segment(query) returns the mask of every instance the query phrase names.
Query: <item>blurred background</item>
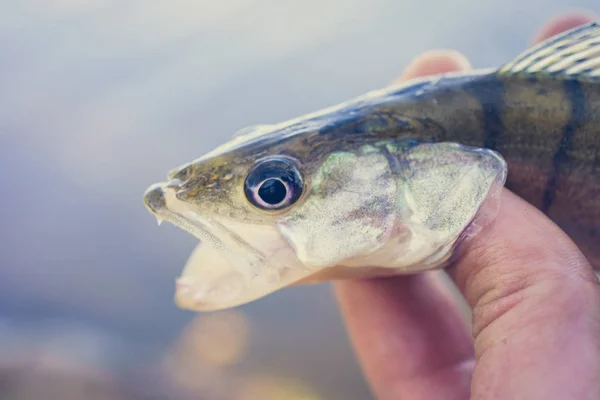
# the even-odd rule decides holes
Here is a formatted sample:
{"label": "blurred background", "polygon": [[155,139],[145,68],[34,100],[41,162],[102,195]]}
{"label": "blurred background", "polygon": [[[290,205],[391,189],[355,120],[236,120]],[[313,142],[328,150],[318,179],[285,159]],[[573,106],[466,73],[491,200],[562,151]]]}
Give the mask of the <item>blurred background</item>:
{"label": "blurred background", "polygon": [[163,178],[169,169],[195,158],[229,138],[233,132],[247,125],[276,122],[325,107],[390,83],[416,54],[431,48],[456,48],[470,57],[476,67],[496,66],[509,60],[528,46],[535,31],[549,18],[574,7],[600,11],[595,0],[508,0],[501,2],[423,0],[417,1],[373,0],[0,0],[0,174],[2,178],[0,239],[0,398],[24,400],[55,399],[348,400],[371,399],[351,350],[328,285],[290,288],[234,310],[199,315],[177,309],[173,303],[174,281],[197,242],[193,237],[166,224],[159,229],[141,202],[146,186]]}

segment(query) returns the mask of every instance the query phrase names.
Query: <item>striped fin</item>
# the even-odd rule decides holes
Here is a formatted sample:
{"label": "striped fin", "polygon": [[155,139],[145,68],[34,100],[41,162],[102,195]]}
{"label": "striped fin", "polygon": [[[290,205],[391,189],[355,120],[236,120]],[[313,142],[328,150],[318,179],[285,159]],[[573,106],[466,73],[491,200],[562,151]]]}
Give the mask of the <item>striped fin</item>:
{"label": "striped fin", "polygon": [[502,75],[523,74],[543,75],[592,81],[600,81],[600,26],[596,23],[589,23],[554,36],[519,55],[516,59],[500,68],[498,73]]}

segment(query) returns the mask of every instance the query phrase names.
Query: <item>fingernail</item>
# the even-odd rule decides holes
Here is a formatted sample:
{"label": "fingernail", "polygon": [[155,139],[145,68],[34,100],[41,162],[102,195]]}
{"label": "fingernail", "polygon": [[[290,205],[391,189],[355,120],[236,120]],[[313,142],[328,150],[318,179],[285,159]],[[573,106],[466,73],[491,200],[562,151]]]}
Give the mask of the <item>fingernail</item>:
{"label": "fingernail", "polygon": [[435,74],[456,71],[466,70],[472,68],[469,60],[461,53],[455,50],[450,50],[443,49],[427,51],[421,54],[411,61],[402,74],[399,80],[403,80]]}
{"label": "fingernail", "polygon": [[535,36],[533,42],[537,43],[565,31],[590,22],[598,21],[597,15],[593,12],[581,10],[574,10],[572,11],[563,13],[549,20],[540,30]]}

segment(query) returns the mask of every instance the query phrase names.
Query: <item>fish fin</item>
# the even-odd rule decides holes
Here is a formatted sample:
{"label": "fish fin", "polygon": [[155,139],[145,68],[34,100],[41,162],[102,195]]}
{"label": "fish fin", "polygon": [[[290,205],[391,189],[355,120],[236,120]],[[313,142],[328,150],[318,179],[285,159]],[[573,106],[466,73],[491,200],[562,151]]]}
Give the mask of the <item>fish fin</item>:
{"label": "fish fin", "polygon": [[524,52],[515,59],[501,67],[497,73],[501,75],[513,75],[517,74],[540,75],[568,79],[576,79],[590,81],[600,81],[600,25],[594,22],[583,25],[554,36]]}

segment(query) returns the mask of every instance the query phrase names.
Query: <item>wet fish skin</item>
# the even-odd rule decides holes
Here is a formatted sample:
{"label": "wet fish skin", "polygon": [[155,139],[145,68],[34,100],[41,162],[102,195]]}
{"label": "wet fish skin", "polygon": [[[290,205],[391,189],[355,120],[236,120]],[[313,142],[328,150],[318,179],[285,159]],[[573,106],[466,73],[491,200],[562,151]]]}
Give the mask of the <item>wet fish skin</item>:
{"label": "wet fish skin", "polygon": [[443,78],[422,94],[411,94],[389,106],[393,111],[405,116],[419,116],[435,122],[441,128],[436,140],[456,142],[498,151],[509,165],[506,187],[545,213],[574,240],[596,269],[600,268],[600,81],[539,75],[504,75],[493,72],[470,78]]}
{"label": "wet fish skin", "polygon": [[[402,165],[412,145],[454,143],[499,152],[508,166],[506,187],[545,213],[573,239],[596,269],[600,270],[600,249],[598,237],[600,217],[600,26],[589,24],[559,35],[529,50],[501,68],[439,75],[416,80],[373,92],[339,105],[278,124],[247,128],[229,142],[205,155],[170,172],[167,183],[151,186],[145,197],[146,207],[159,218],[180,217],[192,209],[260,227],[278,224],[290,210],[258,212],[244,195],[244,180],[250,169],[264,158],[277,157],[299,162],[306,187],[310,186],[332,154],[341,154],[345,160],[370,148],[386,158],[375,157],[372,165],[357,164],[356,170],[363,171],[369,190],[378,191],[367,180],[372,169],[372,179],[380,179],[374,169],[387,165],[396,179],[407,169]],[[200,215],[204,220],[197,223],[197,237],[212,239],[226,249],[242,247],[248,249],[233,255],[242,268],[266,263],[269,259],[265,252],[212,217]],[[336,268],[321,272],[306,281],[337,278],[347,273],[361,275],[361,264],[342,271]],[[174,213],[164,200],[167,191],[180,209]],[[253,291],[253,298],[261,297],[276,289]],[[465,147],[454,158],[472,152]],[[220,232],[216,236],[208,232],[210,226]],[[292,210],[306,203],[305,195]],[[428,164],[434,169],[440,166],[430,159]],[[283,286],[289,285],[295,279],[290,277]],[[303,268],[297,262],[290,269]],[[333,178],[333,184],[344,183]],[[391,188],[387,180],[383,187]],[[496,165],[487,170],[496,171]],[[489,158],[491,153],[481,153]]]}
{"label": "wet fish skin", "polygon": [[[596,269],[600,269],[600,30],[595,22],[573,30],[541,44],[537,51],[547,56],[536,61],[545,63],[551,67],[563,63],[563,67],[549,72],[545,70],[513,72],[510,68],[516,61],[500,69],[436,76],[412,82],[373,98],[370,106],[358,104],[350,107],[357,114],[363,114],[346,123],[342,117],[332,128],[323,130],[321,134],[331,135],[331,141],[340,145],[345,140],[339,137],[359,135],[367,142],[369,134],[385,138],[409,138],[421,142],[454,142],[498,151],[509,165],[506,187],[545,213],[574,240]],[[569,56],[574,57],[573,51],[562,58],[554,57],[556,52],[550,52],[553,42],[557,48],[580,45],[579,51],[588,55],[566,64],[563,59]],[[586,62],[596,68],[572,74],[564,72]],[[584,47],[579,44],[584,41],[592,42]],[[352,113],[346,110],[341,115]]]}

